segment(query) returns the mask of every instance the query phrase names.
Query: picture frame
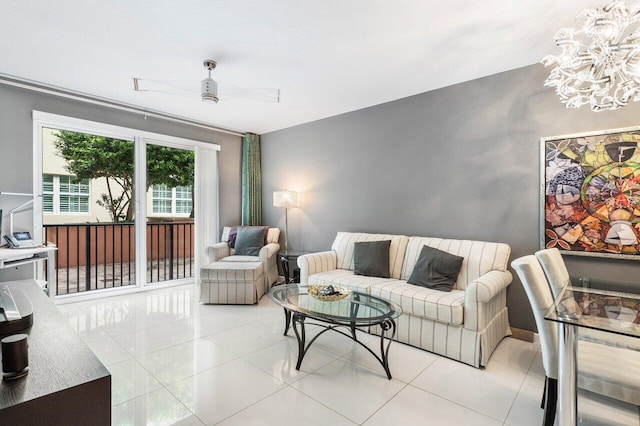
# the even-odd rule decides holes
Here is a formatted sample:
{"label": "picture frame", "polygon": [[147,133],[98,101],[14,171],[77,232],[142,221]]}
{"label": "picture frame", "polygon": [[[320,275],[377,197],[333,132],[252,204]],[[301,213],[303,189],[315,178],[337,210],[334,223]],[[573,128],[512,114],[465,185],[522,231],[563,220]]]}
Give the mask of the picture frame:
{"label": "picture frame", "polygon": [[540,138],[540,221],[541,225],[540,248],[557,247],[563,254],[636,260],[640,260],[640,126],[575,134]]}

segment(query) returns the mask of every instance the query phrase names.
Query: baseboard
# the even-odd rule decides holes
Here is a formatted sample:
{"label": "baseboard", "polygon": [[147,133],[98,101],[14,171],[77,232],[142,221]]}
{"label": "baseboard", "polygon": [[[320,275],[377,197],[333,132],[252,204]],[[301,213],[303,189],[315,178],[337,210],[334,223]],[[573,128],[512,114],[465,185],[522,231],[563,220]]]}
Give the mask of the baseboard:
{"label": "baseboard", "polygon": [[522,329],[511,327],[512,335],[511,337],[528,342],[533,343],[534,341],[534,332],[529,330]]}

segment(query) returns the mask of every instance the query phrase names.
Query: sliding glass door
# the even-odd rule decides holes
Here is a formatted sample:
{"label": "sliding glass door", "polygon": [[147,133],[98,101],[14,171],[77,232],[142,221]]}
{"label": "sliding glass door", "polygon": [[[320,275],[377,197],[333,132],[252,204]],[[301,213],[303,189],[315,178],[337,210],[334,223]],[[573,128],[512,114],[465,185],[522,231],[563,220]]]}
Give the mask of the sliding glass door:
{"label": "sliding glass door", "polygon": [[[56,295],[63,297],[99,291],[125,291],[151,285],[191,282],[197,277],[198,266],[204,257],[204,246],[215,242],[217,231],[217,145],[210,144],[43,113],[34,113],[34,193],[41,195],[41,202],[34,203],[34,240],[58,246],[54,277],[46,277]],[[198,236],[198,229],[212,235]]]}
{"label": "sliding glass door", "polygon": [[135,190],[134,165],[134,141],[109,137],[102,135],[48,127],[43,127],[42,132],[42,185],[36,193],[42,194],[42,209],[43,241],[58,246],[55,269],[57,275],[50,281],[56,285],[56,294],[71,294],[102,289],[136,285],[135,264],[136,257],[134,223],[134,198]]}
{"label": "sliding glass door", "polygon": [[146,146],[146,255],[147,259],[146,272],[146,283],[151,284],[194,277],[195,272],[194,257],[194,224],[195,220],[194,203],[195,152],[191,149],[162,145],[157,141],[146,139]]}

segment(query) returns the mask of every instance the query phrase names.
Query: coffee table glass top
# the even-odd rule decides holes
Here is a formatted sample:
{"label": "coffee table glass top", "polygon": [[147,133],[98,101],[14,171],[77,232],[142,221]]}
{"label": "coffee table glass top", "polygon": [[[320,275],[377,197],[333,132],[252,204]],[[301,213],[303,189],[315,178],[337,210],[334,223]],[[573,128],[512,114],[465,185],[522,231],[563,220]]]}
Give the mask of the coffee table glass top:
{"label": "coffee table glass top", "polygon": [[347,298],[337,301],[321,301],[307,294],[306,287],[294,284],[272,287],[267,296],[276,303],[289,311],[296,312],[312,317],[320,318],[334,322],[341,323],[359,325],[378,324],[385,319],[394,319],[402,314],[402,309],[396,303],[370,295],[353,291]]}
{"label": "coffee table glass top", "polygon": [[545,315],[548,320],[620,334],[636,337],[640,337],[640,295],[636,294],[617,292],[568,285],[563,291]]}

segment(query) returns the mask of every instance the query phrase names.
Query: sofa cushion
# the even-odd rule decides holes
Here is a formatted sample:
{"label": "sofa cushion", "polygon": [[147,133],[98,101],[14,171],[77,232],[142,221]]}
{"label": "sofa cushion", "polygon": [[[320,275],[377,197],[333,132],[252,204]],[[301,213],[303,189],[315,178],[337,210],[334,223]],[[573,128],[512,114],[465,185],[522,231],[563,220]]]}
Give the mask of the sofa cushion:
{"label": "sofa cushion", "polygon": [[465,291],[453,290],[450,292],[444,292],[410,284],[402,280],[398,280],[390,282],[373,284],[370,288],[371,295],[395,302],[402,307],[404,314],[416,316],[454,325],[462,325],[464,317],[464,309]]}
{"label": "sofa cushion", "polygon": [[234,255],[232,255],[220,259],[217,261],[222,262],[260,262],[260,260],[259,256]]}
{"label": "sofa cushion", "polygon": [[374,277],[370,277],[359,275],[355,275],[353,271],[342,269],[337,269],[310,275],[308,278],[308,284],[313,285],[338,285],[353,291],[369,294],[369,288],[374,284],[390,282],[396,280],[386,278]]}
{"label": "sofa cushion", "polygon": [[390,240],[381,240],[383,241],[360,242],[354,243],[354,274],[361,275],[373,277],[389,278],[389,254]]}
{"label": "sofa cushion", "polygon": [[464,258],[424,245],[410,277],[407,281],[411,284],[417,285],[436,290],[450,292],[452,288],[455,284],[463,262]]}
{"label": "sofa cushion", "polygon": [[353,255],[355,242],[366,241],[373,241],[390,240],[389,257],[390,277],[396,279],[400,278],[401,271],[406,247],[408,242],[408,237],[401,235],[374,234],[342,232],[338,232],[331,248],[336,252],[337,262],[337,268],[341,269],[354,270],[354,259]]}
{"label": "sofa cushion", "polygon": [[400,279],[406,280],[410,277],[423,246],[427,245],[464,258],[463,264],[454,289],[465,290],[470,282],[492,270],[506,271],[511,248],[507,244],[501,243],[421,237],[409,237]]}
{"label": "sofa cushion", "polygon": [[235,246],[235,254],[239,255],[258,256],[260,249],[264,246],[266,230],[264,227],[243,227],[238,229]]}

